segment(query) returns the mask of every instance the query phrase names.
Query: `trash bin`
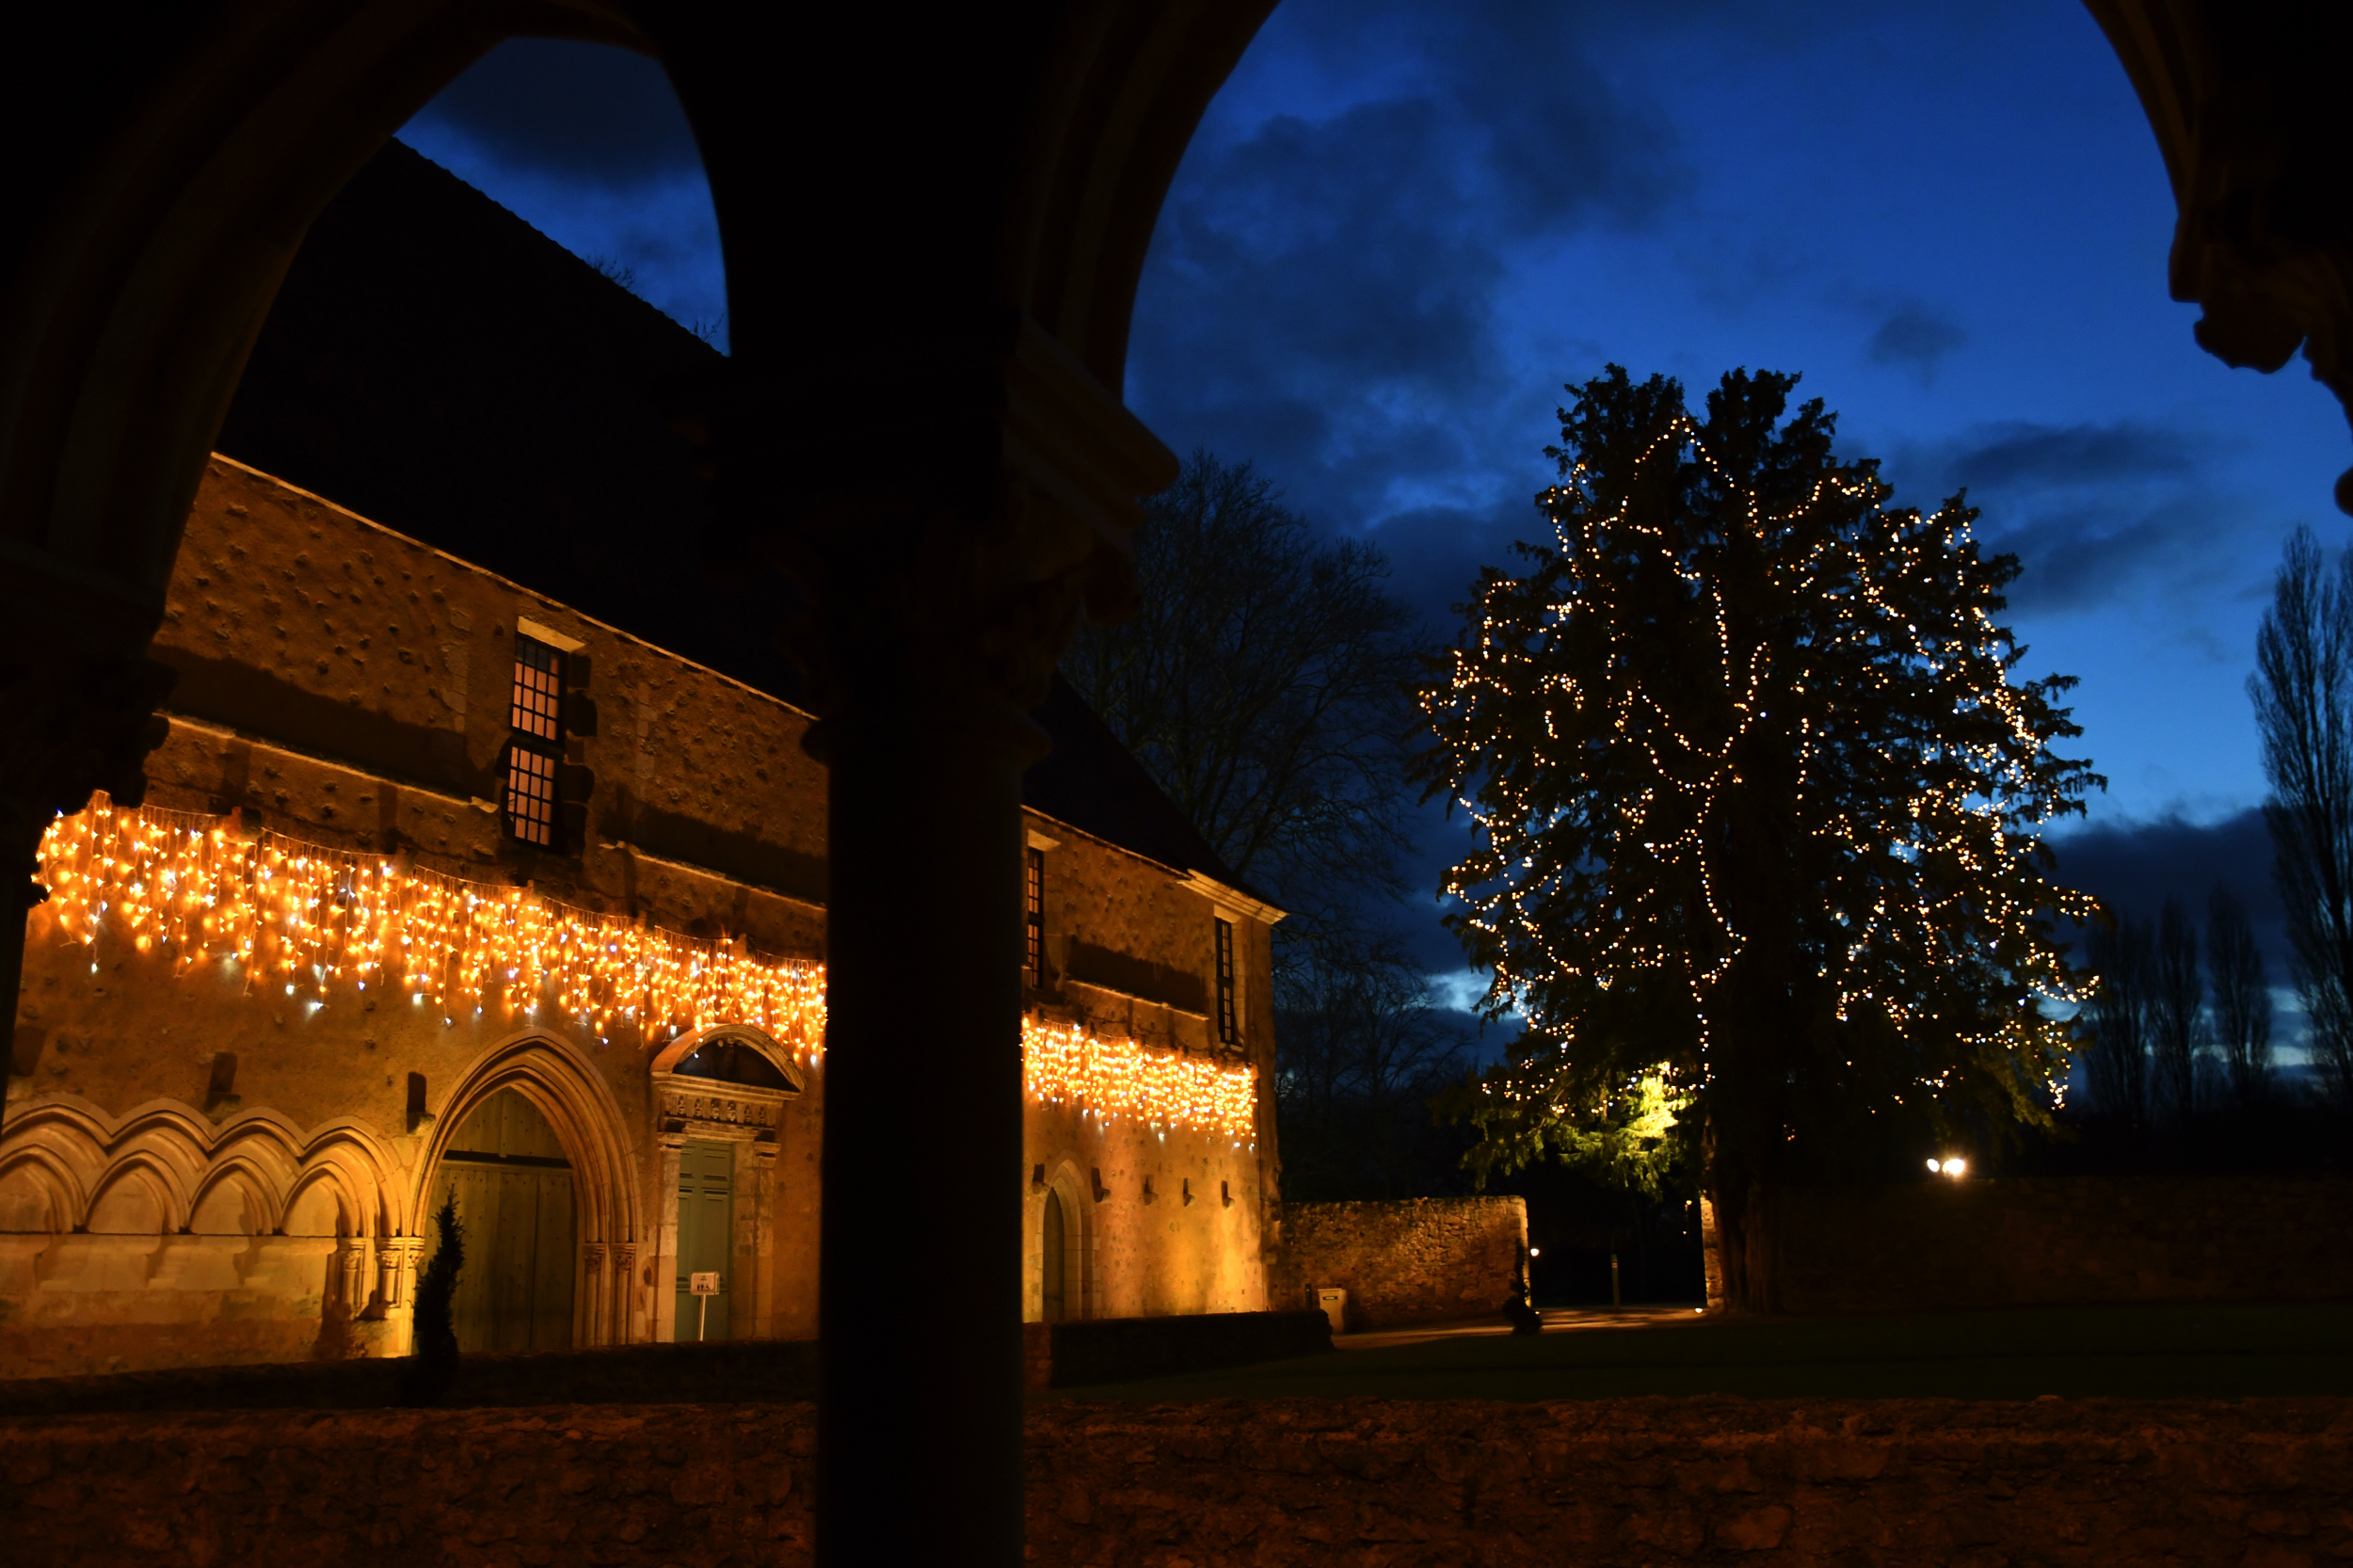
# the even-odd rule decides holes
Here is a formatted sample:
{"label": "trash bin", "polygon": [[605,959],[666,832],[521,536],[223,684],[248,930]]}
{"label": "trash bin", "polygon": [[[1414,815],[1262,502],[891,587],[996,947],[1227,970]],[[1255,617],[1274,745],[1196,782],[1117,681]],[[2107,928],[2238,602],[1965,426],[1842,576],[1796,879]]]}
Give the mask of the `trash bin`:
{"label": "trash bin", "polygon": [[1323,1311],[1336,1334],[1344,1332],[1347,1290],[1340,1288],[1312,1288],[1311,1293],[1315,1306]]}

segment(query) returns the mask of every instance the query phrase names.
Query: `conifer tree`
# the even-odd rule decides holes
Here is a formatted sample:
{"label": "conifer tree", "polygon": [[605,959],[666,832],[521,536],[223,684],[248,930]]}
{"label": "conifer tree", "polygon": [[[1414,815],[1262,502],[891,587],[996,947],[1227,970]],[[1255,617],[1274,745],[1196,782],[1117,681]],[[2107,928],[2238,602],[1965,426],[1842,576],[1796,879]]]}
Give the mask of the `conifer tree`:
{"label": "conifer tree", "polygon": [[1519,571],[1483,570],[1455,649],[1434,661],[1419,694],[1438,743],[1421,760],[1432,789],[1468,811],[1476,846],[1444,885],[1465,906],[1449,920],[1476,967],[1492,972],[1486,1013],[1525,1026],[1508,1059],[1451,1100],[1481,1134],[1471,1159],[1480,1174],[1657,1129],[1657,1085],[1666,1085],[1715,1208],[1732,1304],[1774,1310],[1774,1192],[1849,1151],[1953,1131],[2042,1121],[2070,1056],[2071,1030],[2041,1003],[2080,1000],[2053,918],[2088,919],[2093,901],[2053,885],[2039,829],[2105,781],[2049,746],[2080,731],[2052,700],[2072,680],[2011,680],[2025,650],[1996,620],[2016,560],[1979,555],[1961,496],[1929,516],[1891,507],[1875,462],[1834,456],[1834,418],[1812,400],[1783,422],[1794,376],[1730,373],[1694,423],[1676,382],[1609,367],[1561,412],[1561,483],[1537,497],[1554,542],[1518,545]]}

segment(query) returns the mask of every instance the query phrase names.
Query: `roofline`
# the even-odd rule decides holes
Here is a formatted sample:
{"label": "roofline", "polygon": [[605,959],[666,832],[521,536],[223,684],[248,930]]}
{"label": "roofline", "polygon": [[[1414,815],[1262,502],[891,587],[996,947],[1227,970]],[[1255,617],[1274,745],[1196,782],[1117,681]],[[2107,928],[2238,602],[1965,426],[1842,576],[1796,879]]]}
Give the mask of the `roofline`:
{"label": "roofline", "polygon": [[774,704],[813,724],[818,716],[774,694],[671,650],[508,578],[500,573],[360,514],[345,506],[227,455],[214,451],[210,458],[321,505],[356,523],[426,552],[552,609],[560,610],[595,628]]}

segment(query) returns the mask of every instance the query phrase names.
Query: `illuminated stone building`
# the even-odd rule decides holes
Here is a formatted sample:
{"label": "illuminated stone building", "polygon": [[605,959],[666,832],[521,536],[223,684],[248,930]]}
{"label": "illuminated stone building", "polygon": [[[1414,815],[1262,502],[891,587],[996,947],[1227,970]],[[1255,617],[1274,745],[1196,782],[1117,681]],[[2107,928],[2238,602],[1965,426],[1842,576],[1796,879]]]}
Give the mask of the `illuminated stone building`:
{"label": "illuminated stone building", "polygon": [[[725,366],[712,351],[457,183],[395,146],[319,224],[271,319],[186,523],[153,656],[179,671],[141,808],[59,818],[45,842],[0,1142],[0,1376],[406,1352],[431,1208],[454,1192],[469,1229],[458,1327],[469,1349],[817,1334],[819,1169],[825,1104],[826,787],[790,670],[756,629],[775,622],[774,585],[694,564],[705,494],[695,401]],[[1078,698],[1059,684],[1040,718],[1056,745],[1025,786],[1025,1138],[1020,1170],[972,1170],[900,1224],[904,1273],[872,1286],[958,1303],[957,1281],[926,1272],[927,1241],[994,1185],[1024,1192],[1024,1315],[1032,1319],[1260,1309],[1273,1188],[1270,909],[1246,893]],[[901,954],[910,997],[931,983],[924,951]],[[876,1145],[834,1168],[887,1167],[908,1151]]]}

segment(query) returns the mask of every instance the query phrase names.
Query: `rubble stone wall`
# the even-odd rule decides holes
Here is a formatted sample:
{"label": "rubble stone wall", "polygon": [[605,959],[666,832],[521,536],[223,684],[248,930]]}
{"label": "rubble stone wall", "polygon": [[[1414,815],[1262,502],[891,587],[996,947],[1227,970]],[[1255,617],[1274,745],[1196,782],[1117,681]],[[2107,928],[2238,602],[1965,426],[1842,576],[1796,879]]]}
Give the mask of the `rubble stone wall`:
{"label": "rubble stone wall", "polygon": [[[1707,1398],[1535,1404],[1295,1400],[1153,1406],[1061,1401],[1032,1406],[1027,1419],[1027,1532],[1033,1564],[1273,1568],[1340,1561],[1392,1564],[1824,1562],[2292,1565],[2353,1554],[2353,1405],[2343,1400],[2212,1401],[1759,1401]],[[814,1407],[800,1404],[102,1416],[0,1422],[0,1512],[8,1519],[11,1563],[412,1563],[808,1564]]]}
{"label": "rubble stone wall", "polygon": [[1883,1188],[1795,1190],[1784,1195],[1781,1218],[1781,1286],[1784,1308],[1795,1312],[1922,1309],[2128,1301],[2283,1301],[2353,1298],[2353,1178],[2340,1176],[2027,1177],[1928,1182]]}
{"label": "rubble stone wall", "polygon": [[1513,1196],[1415,1199],[1391,1202],[1293,1203],[1284,1205],[1281,1254],[1269,1287],[1269,1307],[1311,1306],[1317,1288],[1347,1288],[1346,1328],[1352,1331],[1492,1314],[1502,1310],[1528,1232],[1525,1199]]}

